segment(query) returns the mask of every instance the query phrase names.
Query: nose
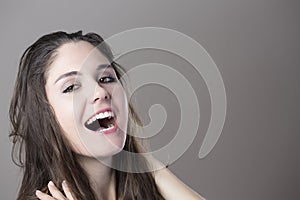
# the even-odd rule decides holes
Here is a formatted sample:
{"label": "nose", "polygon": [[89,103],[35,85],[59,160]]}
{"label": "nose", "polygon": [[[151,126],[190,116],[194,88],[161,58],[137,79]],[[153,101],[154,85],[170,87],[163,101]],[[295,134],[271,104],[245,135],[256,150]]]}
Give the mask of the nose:
{"label": "nose", "polygon": [[109,93],[105,88],[98,85],[96,85],[95,91],[91,101],[92,104],[93,102],[93,104],[99,101],[105,101],[111,98]]}

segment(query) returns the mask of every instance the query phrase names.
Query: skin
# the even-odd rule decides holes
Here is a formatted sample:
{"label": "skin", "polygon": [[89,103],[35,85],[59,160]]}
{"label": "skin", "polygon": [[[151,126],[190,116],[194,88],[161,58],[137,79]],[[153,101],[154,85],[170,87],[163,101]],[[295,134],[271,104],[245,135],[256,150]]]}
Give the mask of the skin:
{"label": "skin", "polygon": [[164,169],[158,170],[156,171],[154,177],[155,175],[155,180],[161,192],[165,199],[170,200],[180,200],[184,199],[195,200],[205,200],[205,199],[186,185],[174,175],[171,171],[166,168],[162,168]]}
{"label": "skin", "polygon": [[[115,72],[111,66],[97,71],[97,66],[106,66],[110,63],[100,52],[87,42],[82,41],[64,44],[58,50],[57,57],[51,65],[47,73],[46,90],[47,97],[51,106],[53,107],[57,120],[62,128],[67,139],[72,145],[74,151],[80,155],[84,156],[102,158],[108,158],[122,150],[126,139],[127,115],[127,101],[123,88],[117,78]],[[98,111],[106,107],[111,107],[116,115],[117,123],[120,128],[116,133],[107,135],[98,134],[86,128],[84,124]],[[61,76],[69,72],[80,73],[80,75],[73,75],[61,78]],[[113,80],[107,76],[114,78],[114,82]],[[100,78],[104,78],[100,83]]]}
{"label": "skin", "polygon": [[[62,45],[58,50],[56,58],[49,68],[47,73],[46,88],[47,98],[62,129],[66,138],[72,146],[73,150],[77,153],[78,159],[87,173],[92,187],[96,193],[98,199],[116,199],[115,190],[114,175],[110,167],[99,161],[100,160],[110,163],[113,155],[119,153],[123,148],[125,143],[126,135],[128,107],[127,106],[127,98],[122,86],[118,80],[114,82],[104,82],[98,83],[100,78],[109,76],[116,77],[114,70],[107,68],[101,71],[96,70],[99,65],[109,64],[109,62],[98,50],[94,50],[93,46],[86,42],[81,41],[79,42],[72,42]],[[189,188],[176,177],[168,170],[168,169],[164,168],[153,173],[157,184],[163,196],[167,199],[180,199],[203,200],[203,198]],[[117,123],[119,128],[115,133],[107,135],[97,134],[87,129],[84,124],[97,110],[111,106],[115,114]],[[75,200],[67,186],[66,180],[63,182],[62,187],[66,195],[65,197],[50,180],[48,187],[51,195],[46,194],[38,190],[36,192],[36,196],[42,200]],[[80,72],[81,75],[68,76],[57,80],[62,75],[71,71]]]}

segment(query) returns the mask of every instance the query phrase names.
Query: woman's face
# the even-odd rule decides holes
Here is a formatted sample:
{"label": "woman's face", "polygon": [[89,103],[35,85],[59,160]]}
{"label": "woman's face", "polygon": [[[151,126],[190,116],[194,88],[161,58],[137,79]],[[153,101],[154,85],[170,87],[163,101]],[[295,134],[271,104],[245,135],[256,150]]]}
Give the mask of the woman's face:
{"label": "woman's face", "polygon": [[123,149],[125,143],[128,117],[128,107],[126,95],[124,90],[108,60],[102,53],[89,43],[84,41],[67,43],[61,46],[58,50],[55,59],[48,69],[46,76],[46,92],[48,100],[54,110],[57,119],[61,127],[66,138],[70,143],[74,151],[78,154],[86,156],[91,156],[99,158],[104,158],[109,157],[119,152]]}

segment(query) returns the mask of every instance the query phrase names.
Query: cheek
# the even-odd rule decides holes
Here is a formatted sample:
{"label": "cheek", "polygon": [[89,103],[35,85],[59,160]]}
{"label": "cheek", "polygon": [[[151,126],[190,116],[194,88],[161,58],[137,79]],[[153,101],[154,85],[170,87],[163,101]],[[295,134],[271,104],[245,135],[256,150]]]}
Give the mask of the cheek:
{"label": "cheek", "polygon": [[55,117],[56,117],[59,124],[62,129],[62,133],[66,138],[66,140],[70,143],[72,147],[75,152],[81,152],[81,144],[80,135],[78,131],[80,130],[78,125],[79,117],[79,116],[75,114],[80,111],[76,112],[76,108],[78,110],[79,106],[73,106],[76,105],[72,103],[72,100],[68,101],[67,101],[59,100],[61,101],[56,101],[53,105],[55,113]]}
{"label": "cheek", "polygon": [[112,103],[113,105],[119,113],[126,113],[127,111],[127,105],[128,103],[126,94],[121,84],[118,84],[112,88],[111,91],[112,91],[111,93]]}
{"label": "cheek", "polygon": [[66,132],[71,129],[74,125],[74,119],[73,110],[73,106],[68,105],[64,105],[62,104],[57,107],[60,109],[55,112],[57,113],[56,115],[61,126]]}
{"label": "cheek", "polygon": [[75,122],[79,119],[76,119],[75,111],[74,109],[79,107],[73,105],[73,99],[71,96],[67,98],[60,98],[62,97],[52,95],[50,99],[49,98],[49,102],[53,108],[53,109],[55,113],[54,114],[58,122],[63,130],[64,134],[69,138],[73,135],[74,135],[74,131],[76,130],[76,124]]}
{"label": "cheek", "polygon": [[117,121],[119,128],[121,128],[125,134],[127,131],[128,113],[128,104],[127,97],[125,91],[121,85],[122,84],[119,84],[115,86],[112,93],[112,106],[117,110],[118,116],[118,121]]}

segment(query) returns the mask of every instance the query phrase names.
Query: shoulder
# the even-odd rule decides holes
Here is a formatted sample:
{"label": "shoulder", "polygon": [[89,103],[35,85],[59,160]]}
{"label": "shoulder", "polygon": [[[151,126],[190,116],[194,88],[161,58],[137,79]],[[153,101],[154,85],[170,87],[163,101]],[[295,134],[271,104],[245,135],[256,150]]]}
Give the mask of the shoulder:
{"label": "shoulder", "polygon": [[163,168],[158,170],[154,171],[154,177],[157,185],[160,191],[166,200],[174,200],[178,199],[179,200],[183,199],[196,200],[205,200],[205,199],[190,188],[175,176],[170,170],[166,168]]}

